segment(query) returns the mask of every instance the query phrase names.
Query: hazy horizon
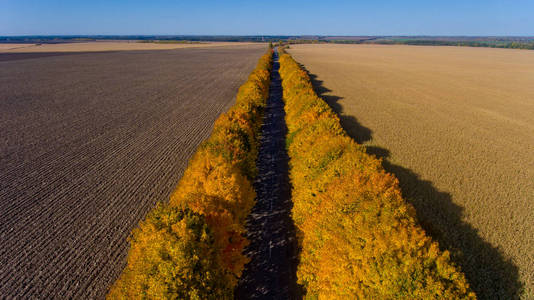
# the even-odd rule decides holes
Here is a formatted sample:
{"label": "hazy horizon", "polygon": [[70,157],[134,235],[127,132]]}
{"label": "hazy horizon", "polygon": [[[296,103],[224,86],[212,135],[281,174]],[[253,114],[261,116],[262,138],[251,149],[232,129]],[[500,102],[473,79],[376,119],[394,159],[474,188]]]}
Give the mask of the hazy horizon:
{"label": "hazy horizon", "polygon": [[100,34],[36,34],[14,35],[0,35],[0,37],[263,37],[337,37],[434,37],[489,37],[489,38],[493,37],[500,38],[498,37],[511,38],[515,37],[522,38],[527,38],[534,37],[534,34],[530,35],[365,35],[361,34],[347,35],[333,35],[305,34],[288,35],[278,34],[261,35],[263,34],[236,35],[228,34]]}

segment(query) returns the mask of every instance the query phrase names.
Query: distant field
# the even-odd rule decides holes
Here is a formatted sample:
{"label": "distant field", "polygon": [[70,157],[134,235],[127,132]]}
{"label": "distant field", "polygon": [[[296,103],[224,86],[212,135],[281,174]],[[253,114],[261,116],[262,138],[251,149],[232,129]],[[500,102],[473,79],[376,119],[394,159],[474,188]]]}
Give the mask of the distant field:
{"label": "distant field", "polygon": [[7,43],[0,43],[0,52],[7,52],[14,51],[15,49],[28,47],[33,46],[35,45],[33,44],[25,44]]}
{"label": "distant field", "polygon": [[360,45],[292,45],[289,51],[315,78],[316,89],[341,116],[343,125],[354,138],[368,146],[368,151],[384,158],[385,169],[396,174],[406,197],[413,204],[424,227],[444,248],[452,251],[480,298],[512,298],[520,292],[519,278],[525,285],[524,298],[534,297],[534,52],[517,50],[455,47]]}
{"label": "distant field", "polygon": [[159,50],[185,48],[197,48],[245,45],[258,45],[258,43],[223,42],[182,43],[153,43],[145,42],[141,43],[136,41],[107,41],[103,42],[83,42],[69,43],[47,44],[4,44],[0,43],[0,53],[18,53],[51,52],[88,52],[111,51],[136,50]]}
{"label": "distant field", "polygon": [[234,102],[238,87],[244,82],[267,46],[255,45],[157,51],[137,51],[102,53],[83,53],[35,58],[31,53],[24,59],[0,59],[0,126],[1,130],[0,147],[0,296],[10,298],[61,298],[86,299],[103,298],[109,285],[116,280],[126,263],[127,237],[156,201],[167,200],[198,144],[209,135],[214,120]]}

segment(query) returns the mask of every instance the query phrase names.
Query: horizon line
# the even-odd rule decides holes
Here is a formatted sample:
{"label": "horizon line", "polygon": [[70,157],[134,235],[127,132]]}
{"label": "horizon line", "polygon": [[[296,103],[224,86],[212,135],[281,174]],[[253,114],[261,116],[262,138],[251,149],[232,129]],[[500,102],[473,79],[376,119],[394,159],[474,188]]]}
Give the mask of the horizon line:
{"label": "horizon line", "polygon": [[12,37],[35,36],[220,36],[224,37],[231,36],[243,36],[254,37],[258,36],[273,37],[283,36],[294,37],[310,36],[317,37],[330,37],[334,36],[345,37],[371,37],[384,36],[388,37],[393,36],[413,36],[436,37],[534,37],[534,32],[533,34],[521,35],[478,35],[474,34],[448,35],[418,34],[32,34],[10,35],[11,34],[4,35],[0,34],[0,37]]}

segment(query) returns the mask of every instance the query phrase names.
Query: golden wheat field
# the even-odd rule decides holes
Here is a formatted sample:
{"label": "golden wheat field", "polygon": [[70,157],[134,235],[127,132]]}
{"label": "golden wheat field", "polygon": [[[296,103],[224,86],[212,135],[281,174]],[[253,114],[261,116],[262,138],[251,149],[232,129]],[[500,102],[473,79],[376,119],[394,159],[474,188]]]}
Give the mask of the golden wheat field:
{"label": "golden wheat field", "polygon": [[0,44],[0,53],[23,53],[62,52],[101,52],[105,51],[150,50],[165,50],[187,48],[206,48],[228,46],[252,46],[254,43],[238,42],[213,42],[191,43],[154,43],[134,41],[98,41],[94,42],[82,42],[68,43],[46,44]]}
{"label": "golden wheat field", "polygon": [[397,176],[406,199],[415,206],[418,217],[424,228],[443,248],[452,251],[454,259],[461,267],[479,298],[534,298],[534,51],[483,48],[370,45],[292,45],[288,52],[309,71],[316,90],[340,115],[342,124],[353,138],[367,146],[368,152],[383,158],[385,168]]}

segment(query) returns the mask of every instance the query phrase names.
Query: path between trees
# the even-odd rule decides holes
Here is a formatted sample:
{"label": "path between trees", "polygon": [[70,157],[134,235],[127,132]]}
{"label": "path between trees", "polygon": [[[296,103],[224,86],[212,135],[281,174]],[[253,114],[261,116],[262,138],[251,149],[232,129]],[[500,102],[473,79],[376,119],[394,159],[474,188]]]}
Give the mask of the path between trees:
{"label": "path between trees", "polygon": [[300,289],[296,282],[296,270],[298,262],[298,250],[295,227],[290,214],[292,206],[291,197],[291,191],[288,173],[288,158],[285,146],[286,127],[284,105],[282,98],[282,89],[279,71],[278,52],[274,52],[269,95],[261,129],[260,149],[257,162],[258,174],[254,186],[257,194],[256,203],[247,221],[247,238],[251,241],[244,254],[252,259],[246,266],[235,293],[237,299],[295,299],[300,298]]}

